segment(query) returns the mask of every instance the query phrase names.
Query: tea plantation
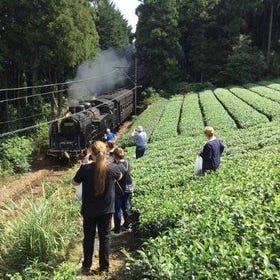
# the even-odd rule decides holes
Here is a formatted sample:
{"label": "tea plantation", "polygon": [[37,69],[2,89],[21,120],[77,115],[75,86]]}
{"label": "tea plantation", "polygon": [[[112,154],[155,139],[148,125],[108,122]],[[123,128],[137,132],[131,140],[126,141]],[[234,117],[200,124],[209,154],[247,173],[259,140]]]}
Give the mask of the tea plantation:
{"label": "tea plantation", "polygon": [[[127,148],[127,154],[133,165],[133,176],[137,186],[137,190],[133,198],[133,211],[139,214],[139,222],[136,231],[145,244],[135,254],[128,254],[127,279],[280,279],[280,137],[279,133],[280,99],[280,84],[274,81],[257,85],[250,84],[243,87],[235,87],[203,91],[199,93],[190,93],[184,96],[179,95],[152,106],[138,118],[137,123],[142,125],[147,129],[150,139],[145,156],[137,160],[133,159],[134,147]],[[193,176],[193,166],[195,158],[205,142],[203,131],[204,125],[212,125],[216,130],[216,136],[222,140],[226,147],[219,172],[199,177]]]}
{"label": "tea plantation", "polygon": [[[230,279],[280,279],[280,117],[280,80],[276,80],[253,84],[247,84],[242,87],[231,87],[173,96],[170,100],[162,99],[152,105],[138,117],[119,143],[126,147],[126,155],[132,166],[132,173],[136,186],[132,201],[133,216],[137,218],[133,225],[135,236],[141,240],[141,245],[137,251],[125,252],[126,258],[124,269],[119,279],[143,280]],[[4,279],[18,280],[33,279],[75,280],[80,267],[76,257],[71,259],[69,254],[74,241],[80,240],[81,228],[79,213],[80,204],[76,198],[74,189],[69,187],[75,170],[73,168],[62,180],[60,185],[46,183],[44,196],[34,201],[28,201],[21,206],[9,205],[16,213],[6,222],[7,217],[1,216],[0,229],[0,262],[16,273],[6,274]],[[223,141],[225,148],[220,169],[216,172],[197,177],[193,173],[193,167],[196,156],[205,143],[203,132],[205,124],[215,127],[217,137]],[[142,125],[150,138],[145,156],[136,160],[130,134],[136,125]]]}

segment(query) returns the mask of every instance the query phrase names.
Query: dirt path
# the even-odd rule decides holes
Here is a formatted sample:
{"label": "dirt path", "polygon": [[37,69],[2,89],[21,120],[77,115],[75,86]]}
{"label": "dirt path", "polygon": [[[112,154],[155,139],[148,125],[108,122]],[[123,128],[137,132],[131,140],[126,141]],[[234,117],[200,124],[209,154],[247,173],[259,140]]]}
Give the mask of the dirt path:
{"label": "dirt path", "polygon": [[[41,196],[44,190],[44,182],[55,182],[59,183],[67,168],[52,165],[47,161],[42,160],[37,162],[34,170],[19,176],[19,178],[0,187],[0,210],[2,215],[11,216],[9,204],[19,204],[24,197],[36,198]],[[111,241],[110,270],[110,274],[106,277],[98,275],[90,276],[81,276],[81,280],[90,280],[94,279],[99,280],[107,279],[116,280],[122,279],[122,270],[125,265],[125,257],[121,249],[134,250],[138,246],[133,232],[125,232],[118,236],[112,236]],[[72,258],[80,262],[82,258],[82,239],[77,244],[77,248]],[[117,137],[124,133],[132,122],[127,121],[116,131]],[[98,240],[96,240],[95,252],[93,269],[98,270]]]}
{"label": "dirt path", "polygon": [[[103,275],[99,275],[98,270],[99,266],[98,265],[98,250],[99,248],[98,239],[96,239],[95,246],[95,250],[92,269],[94,274],[90,276],[85,276],[81,275],[80,278],[82,280],[123,280],[123,272],[125,269],[126,262],[125,261],[125,256],[122,252],[123,248],[128,251],[135,250],[137,245],[137,240],[136,240],[133,232],[124,232],[117,236],[111,236],[111,243],[110,266],[110,270],[109,274],[105,276]],[[81,265],[82,258],[80,258],[80,267]],[[82,255],[82,250],[80,247],[81,253]]]}
{"label": "dirt path", "polygon": [[[59,182],[61,179],[65,171],[61,170],[47,169],[42,169],[40,170],[26,173],[20,176],[20,178],[2,187],[1,186],[0,207],[1,214],[8,218],[13,216],[10,206],[12,204],[19,204],[24,197],[29,197],[34,198],[42,196],[44,186],[44,182]],[[119,236],[111,236],[111,243],[110,266],[110,272],[109,276],[101,276],[97,274],[92,276],[80,276],[80,280],[90,280],[94,279],[99,280],[109,279],[114,280],[122,279],[122,270],[125,265],[125,257],[121,249],[133,250],[137,243],[135,240],[133,232],[124,232]],[[74,254],[71,258],[72,259],[81,265],[82,255],[82,240],[78,240]],[[98,239],[96,239],[95,246],[95,250],[93,266],[92,268],[97,271],[98,269],[98,251],[99,245]],[[4,270],[0,266],[0,270]]]}
{"label": "dirt path", "polygon": [[28,196],[37,197],[41,196],[43,189],[43,184],[45,181],[52,182],[59,182],[64,172],[63,170],[59,170],[51,169],[53,170],[45,169],[40,169],[42,170],[33,171],[23,174],[19,178],[14,181],[2,186],[0,189],[1,193],[0,200],[0,210],[5,210],[5,205],[10,202],[17,203],[23,198],[21,197]]}

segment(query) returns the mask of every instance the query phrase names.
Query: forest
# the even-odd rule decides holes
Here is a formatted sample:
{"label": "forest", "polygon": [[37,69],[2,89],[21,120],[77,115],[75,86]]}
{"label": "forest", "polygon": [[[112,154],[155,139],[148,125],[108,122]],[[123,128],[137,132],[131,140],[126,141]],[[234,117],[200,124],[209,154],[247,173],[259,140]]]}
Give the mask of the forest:
{"label": "forest", "polygon": [[[113,239],[112,268],[110,279],[159,279],[280,279],[279,237],[280,233],[279,153],[280,87],[280,0],[140,0],[135,12],[139,19],[135,32],[111,0],[0,0],[0,204],[0,279],[11,280],[70,280],[77,279],[80,267],[79,259],[82,253],[82,224],[79,212],[81,205],[76,196],[75,189],[70,187],[76,165],[66,166],[49,164],[47,154],[49,143],[50,123],[64,119],[72,102],[125,88],[131,91],[136,85],[135,100],[143,111],[132,110],[132,115],[117,133],[118,145],[125,148],[126,156],[132,166],[132,176],[136,187],[132,199],[132,231],[119,239]],[[203,130],[205,126],[214,126],[218,137],[226,144],[219,171],[199,177],[194,176],[194,160],[204,141]],[[135,147],[130,135],[139,124],[144,127],[149,139],[146,154],[140,161],[134,158]]]}
{"label": "forest", "polygon": [[[133,52],[129,60],[137,59],[137,80],[144,88],[151,87],[157,90],[164,90],[167,95],[181,87],[186,87],[191,89],[242,83],[258,80],[265,77],[276,77],[280,70],[279,42],[280,22],[280,0],[193,0],[141,0],[135,12],[138,17],[137,29],[134,35],[126,19],[110,0],[98,0],[94,1],[78,0],[71,1],[55,0],[22,1],[0,0],[0,72],[1,104],[0,131],[4,132],[21,128],[23,122],[32,125],[38,122],[61,116],[67,93],[67,81],[74,79],[79,66],[86,61],[95,60],[102,50],[114,49],[117,53]],[[135,76],[134,70],[130,69],[130,76]],[[25,108],[31,112],[27,119]],[[52,85],[48,87],[39,87],[42,85]]]}

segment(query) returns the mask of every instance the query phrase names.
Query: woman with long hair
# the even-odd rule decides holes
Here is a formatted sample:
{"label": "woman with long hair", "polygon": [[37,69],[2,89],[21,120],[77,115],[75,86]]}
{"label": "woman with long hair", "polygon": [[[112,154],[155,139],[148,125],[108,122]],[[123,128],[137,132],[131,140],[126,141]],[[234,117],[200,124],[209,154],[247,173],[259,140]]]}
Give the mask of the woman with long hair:
{"label": "woman with long hair", "polygon": [[105,143],[101,141],[94,141],[90,148],[90,155],[92,162],[81,165],[73,179],[73,184],[78,185],[82,182],[82,202],[81,213],[83,217],[83,230],[84,234],[83,245],[84,257],[82,265],[82,273],[87,275],[91,273],[91,269],[93,258],[96,227],[98,230],[99,244],[99,266],[100,272],[107,271],[109,270],[109,258],[110,236],[110,228],[112,215],[114,212],[115,188],[115,181],[121,179],[123,170],[119,165],[112,163],[107,163],[106,158],[107,149]]}

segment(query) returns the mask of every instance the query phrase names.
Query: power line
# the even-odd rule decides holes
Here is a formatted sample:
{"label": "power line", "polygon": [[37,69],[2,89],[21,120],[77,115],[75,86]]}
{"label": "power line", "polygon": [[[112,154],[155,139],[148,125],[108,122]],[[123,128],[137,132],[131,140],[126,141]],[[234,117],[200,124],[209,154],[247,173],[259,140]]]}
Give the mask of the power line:
{"label": "power line", "polygon": [[[13,131],[7,132],[0,134],[0,138],[14,134],[25,131],[40,127],[41,126],[45,125],[49,125],[55,122],[60,121],[68,117],[63,117],[61,118],[60,118],[46,122],[41,123],[31,126],[20,129],[15,130]],[[70,115],[72,116],[77,115],[81,113],[89,110],[93,108],[97,108],[103,106],[103,104],[98,104],[100,105],[95,106],[83,111],[76,113]],[[111,99],[111,101],[114,101],[121,96],[130,91],[132,91],[136,88],[134,87],[131,89],[127,90],[119,96],[115,98]]]}
{"label": "power line", "polygon": [[27,117],[19,118],[12,120],[8,121],[0,122],[0,125],[11,123],[21,120],[33,118],[41,116],[43,116],[43,114],[38,114],[30,116]]}
{"label": "power line", "polygon": [[9,91],[23,90],[30,89],[42,88],[47,87],[63,85],[66,85],[74,83],[80,83],[94,79],[96,79],[102,77],[107,76],[111,74],[117,70],[115,69],[111,71],[102,75],[95,76],[83,79],[77,80],[72,80],[67,82],[59,83],[50,84],[34,86],[21,87],[15,88],[10,88],[0,89],[0,92]]}
{"label": "power line", "polygon": [[23,99],[33,98],[34,97],[47,95],[55,93],[58,93],[66,91],[68,89],[63,89],[61,90],[53,91],[44,93],[29,95],[24,96],[20,97],[13,98],[2,100],[0,100],[0,103],[4,103],[5,102],[18,100]]}

